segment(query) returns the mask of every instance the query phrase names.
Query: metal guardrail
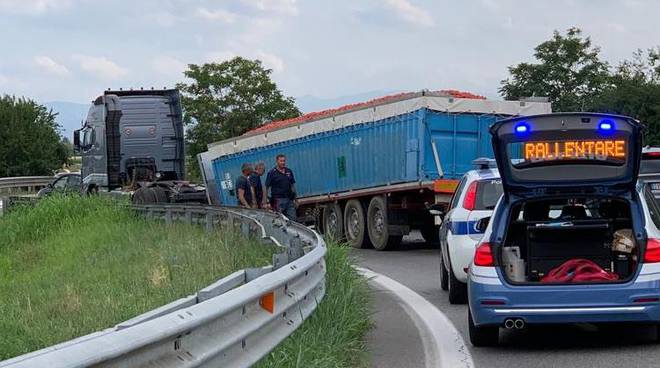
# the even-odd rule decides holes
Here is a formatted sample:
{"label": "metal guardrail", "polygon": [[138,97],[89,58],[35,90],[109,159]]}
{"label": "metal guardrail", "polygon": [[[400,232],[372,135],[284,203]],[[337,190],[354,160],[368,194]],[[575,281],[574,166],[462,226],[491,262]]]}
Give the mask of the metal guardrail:
{"label": "metal guardrail", "polygon": [[284,252],[273,256],[273,266],[240,270],[210,285],[193,295],[183,298],[107,329],[21,356],[0,362],[1,368],[46,367],[56,368],[64,367],[247,367],[257,362],[294,331],[315,309],[325,294],[325,261],[326,245],[317,233],[276,213],[249,209],[208,206],[164,205],[132,206],[148,218],[162,219],[169,224],[175,221],[200,224],[211,230],[219,226],[235,226],[246,235],[258,237],[264,242],[283,248]]}
{"label": "metal guardrail", "polygon": [[26,177],[18,177],[0,178],[0,193],[9,194],[13,194],[21,192],[26,192],[33,193],[44,187],[53,180],[53,176],[30,176]]}

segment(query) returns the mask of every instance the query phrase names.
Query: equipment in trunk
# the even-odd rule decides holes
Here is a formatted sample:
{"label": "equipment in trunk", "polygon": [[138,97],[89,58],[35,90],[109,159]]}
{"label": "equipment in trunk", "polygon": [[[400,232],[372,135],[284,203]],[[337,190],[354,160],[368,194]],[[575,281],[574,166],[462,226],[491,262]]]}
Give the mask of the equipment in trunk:
{"label": "equipment in trunk", "polygon": [[521,204],[514,209],[501,254],[503,270],[508,279],[515,283],[538,283],[552,271],[557,271],[567,264],[583,265],[591,270],[600,269],[608,275],[612,272],[617,277],[591,278],[576,277],[574,281],[572,277],[566,277],[566,282],[598,282],[624,280],[632,275],[636,261],[636,249],[631,229],[631,222],[628,205],[624,201],[605,198],[563,198],[541,201],[530,200]]}

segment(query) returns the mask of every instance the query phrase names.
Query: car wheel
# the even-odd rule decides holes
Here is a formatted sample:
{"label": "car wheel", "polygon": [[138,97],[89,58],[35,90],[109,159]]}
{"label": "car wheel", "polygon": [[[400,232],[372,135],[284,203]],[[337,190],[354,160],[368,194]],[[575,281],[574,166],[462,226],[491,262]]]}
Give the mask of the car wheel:
{"label": "car wheel", "polygon": [[444,262],[442,254],[440,256],[440,284],[441,288],[444,292],[448,290],[448,281],[449,283],[448,276],[448,272],[444,264]]}
{"label": "car wheel", "polygon": [[450,304],[465,304],[467,301],[467,285],[458,280],[455,276],[453,270],[452,265],[450,260],[449,264],[448,275],[448,292],[449,300]]}
{"label": "car wheel", "polygon": [[338,203],[328,204],[324,209],[323,214],[323,226],[325,235],[330,239],[336,240],[338,241],[342,240],[344,231],[343,230],[343,218],[341,208]]}
{"label": "car wheel", "polygon": [[365,212],[362,205],[359,200],[349,200],[346,204],[344,212],[344,232],[347,243],[355,248],[366,248],[370,245],[367,234]]}
{"label": "car wheel", "polygon": [[469,336],[471,344],[476,347],[496,346],[499,341],[499,326],[475,326],[469,307],[468,310],[468,314]]}
{"label": "car wheel", "polygon": [[376,196],[371,199],[367,213],[367,221],[369,238],[375,249],[380,250],[390,250],[397,247],[401,243],[402,237],[401,235],[391,235],[388,225],[387,208],[384,197],[380,196]]}

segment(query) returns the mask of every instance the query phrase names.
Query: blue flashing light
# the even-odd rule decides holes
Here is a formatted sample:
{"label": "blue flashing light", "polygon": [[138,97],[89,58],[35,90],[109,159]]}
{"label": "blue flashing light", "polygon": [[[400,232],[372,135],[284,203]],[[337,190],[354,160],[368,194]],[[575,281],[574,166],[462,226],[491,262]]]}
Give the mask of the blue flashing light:
{"label": "blue flashing light", "polygon": [[517,124],[516,124],[514,128],[514,132],[519,135],[523,135],[529,133],[530,129],[529,125],[525,122],[521,122]]}
{"label": "blue flashing light", "polygon": [[599,122],[598,126],[598,130],[602,132],[603,133],[609,133],[613,131],[614,129],[614,123],[612,120],[608,119],[604,119]]}

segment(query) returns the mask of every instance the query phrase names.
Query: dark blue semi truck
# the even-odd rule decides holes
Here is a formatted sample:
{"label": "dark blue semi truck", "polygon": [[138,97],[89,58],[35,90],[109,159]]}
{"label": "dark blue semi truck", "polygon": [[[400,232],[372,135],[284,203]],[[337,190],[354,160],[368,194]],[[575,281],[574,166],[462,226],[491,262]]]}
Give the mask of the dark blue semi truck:
{"label": "dark blue semi truck", "polygon": [[498,120],[515,116],[550,112],[550,103],[530,101],[492,101],[481,98],[460,98],[447,93],[425,92],[403,94],[350,108],[342,108],[293,120],[269,124],[245,135],[210,145],[209,150],[198,157],[206,181],[210,203],[233,205],[238,203],[234,184],[243,163],[265,162],[269,168],[273,166],[275,156],[281,153],[287,155],[287,165],[295,172],[298,203],[298,219],[335,238],[342,238],[355,247],[372,246],[378,249],[392,248],[412,229],[419,229],[427,240],[436,241],[438,234],[436,221],[427,210],[434,205],[447,206],[458,180],[464,173],[472,168],[472,161],[479,157],[494,157],[487,128]]}
{"label": "dark blue semi truck", "polygon": [[74,132],[74,146],[83,158],[81,170],[82,182],[81,193],[86,194],[108,192],[131,195],[135,203],[186,202],[206,202],[206,195],[203,188],[191,186],[185,182],[185,160],[182,112],[179,92],[173,88],[163,90],[132,90],[106,91],[93,102],[82,128]]}

